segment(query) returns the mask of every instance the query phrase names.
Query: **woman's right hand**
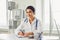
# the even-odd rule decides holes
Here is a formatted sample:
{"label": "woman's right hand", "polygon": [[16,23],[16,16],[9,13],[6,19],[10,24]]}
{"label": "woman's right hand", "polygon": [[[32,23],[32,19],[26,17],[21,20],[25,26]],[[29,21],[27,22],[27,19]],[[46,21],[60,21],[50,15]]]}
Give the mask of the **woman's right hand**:
{"label": "woman's right hand", "polygon": [[19,32],[18,35],[23,36],[24,36],[23,32]]}

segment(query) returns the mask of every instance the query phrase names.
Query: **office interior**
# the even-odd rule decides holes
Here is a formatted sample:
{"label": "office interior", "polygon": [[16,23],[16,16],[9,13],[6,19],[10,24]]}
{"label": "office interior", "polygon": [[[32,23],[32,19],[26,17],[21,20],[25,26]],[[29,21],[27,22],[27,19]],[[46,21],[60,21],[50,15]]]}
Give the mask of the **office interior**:
{"label": "office interior", "polygon": [[[7,40],[7,38],[11,35],[13,35],[16,28],[20,25],[22,19],[23,20],[25,17],[26,19],[26,14],[25,9],[27,6],[31,5],[35,7],[36,10],[35,14],[36,12],[35,16],[42,22],[43,32],[43,40],[60,40],[60,7],[59,3],[60,5],[60,0],[0,0],[0,40]],[[13,39],[12,37],[11,40]]]}

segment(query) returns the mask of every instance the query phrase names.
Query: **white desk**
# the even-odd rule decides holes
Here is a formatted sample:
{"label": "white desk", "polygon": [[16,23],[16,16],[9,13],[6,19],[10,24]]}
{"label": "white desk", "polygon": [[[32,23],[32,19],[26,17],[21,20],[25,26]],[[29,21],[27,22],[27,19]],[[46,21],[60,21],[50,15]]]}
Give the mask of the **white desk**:
{"label": "white desk", "polygon": [[[22,38],[18,38],[13,34],[0,34],[0,40],[34,40],[34,39]],[[43,40],[58,40],[60,38],[57,36],[43,36]]]}
{"label": "white desk", "polygon": [[19,38],[13,34],[11,34],[11,36],[10,34],[6,40],[33,40],[35,39],[25,38]]}

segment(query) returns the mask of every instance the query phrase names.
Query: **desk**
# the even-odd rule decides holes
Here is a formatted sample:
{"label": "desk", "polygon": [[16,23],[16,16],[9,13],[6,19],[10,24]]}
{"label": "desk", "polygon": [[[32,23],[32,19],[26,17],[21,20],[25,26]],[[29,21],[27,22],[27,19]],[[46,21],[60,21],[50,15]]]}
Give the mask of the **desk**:
{"label": "desk", "polygon": [[34,40],[36,39],[25,38],[27,37],[23,38],[18,38],[16,35],[12,34],[8,36],[7,40]]}
{"label": "desk", "polygon": [[[0,34],[0,40],[35,40],[33,39],[21,38],[22,39],[17,38],[14,34]],[[57,36],[44,36],[43,34],[43,39],[41,40],[58,40],[60,38]]]}

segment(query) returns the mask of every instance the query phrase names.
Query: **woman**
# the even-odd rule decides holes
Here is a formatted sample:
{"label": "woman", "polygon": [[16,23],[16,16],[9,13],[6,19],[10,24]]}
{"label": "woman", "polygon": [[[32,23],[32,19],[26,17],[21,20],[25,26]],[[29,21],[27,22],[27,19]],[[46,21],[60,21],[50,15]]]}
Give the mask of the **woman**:
{"label": "woman", "polygon": [[42,32],[41,22],[35,17],[35,8],[33,6],[29,6],[26,8],[26,12],[27,18],[25,18],[16,30],[15,33],[20,37],[24,36],[22,37],[28,37],[32,35],[36,40],[39,39],[40,40],[41,38],[40,39],[41,35],[40,35]]}

